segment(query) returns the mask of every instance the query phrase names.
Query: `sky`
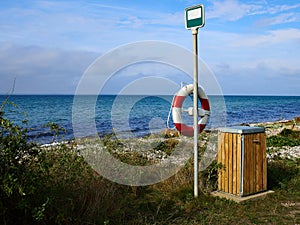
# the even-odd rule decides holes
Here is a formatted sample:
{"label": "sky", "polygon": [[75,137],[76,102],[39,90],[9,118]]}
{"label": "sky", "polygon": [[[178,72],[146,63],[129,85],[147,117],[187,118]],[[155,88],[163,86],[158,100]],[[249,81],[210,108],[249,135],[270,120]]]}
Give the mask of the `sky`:
{"label": "sky", "polygon": [[[208,66],[219,85],[223,95],[300,95],[300,2],[292,0],[242,0],[205,0],[201,1],[187,0],[129,0],[50,0],[46,1],[38,0],[2,0],[0,6],[0,94],[10,93],[15,79],[14,94],[75,94],[78,86],[85,72],[93,63],[98,58],[114,50],[131,43],[147,41],[158,41],[177,45],[189,51],[193,51],[191,30],[185,30],[184,8],[195,5],[203,4],[205,9],[205,26],[199,29],[198,39],[199,43],[199,57]],[[105,87],[104,93],[120,93],[120,86],[128,84],[139,75],[145,78],[147,73],[178,83],[181,81],[190,82],[182,72],[167,65],[150,64],[146,62],[129,66],[113,75]],[[160,93],[161,87],[153,85],[154,92]]]}

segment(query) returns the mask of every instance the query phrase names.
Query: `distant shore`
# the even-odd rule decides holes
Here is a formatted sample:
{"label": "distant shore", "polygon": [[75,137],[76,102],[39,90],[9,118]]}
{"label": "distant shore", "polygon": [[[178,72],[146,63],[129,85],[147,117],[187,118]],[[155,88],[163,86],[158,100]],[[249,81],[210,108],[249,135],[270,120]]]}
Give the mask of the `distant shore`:
{"label": "distant shore", "polygon": [[253,123],[249,124],[249,126],[261,126],[265,127],[267,136],[272,136],[277,135],[284,129],[289,129],[293,130],[300,131],[300,117],[295,117],[294,119],[290,120],[280,120],[267,122]]}

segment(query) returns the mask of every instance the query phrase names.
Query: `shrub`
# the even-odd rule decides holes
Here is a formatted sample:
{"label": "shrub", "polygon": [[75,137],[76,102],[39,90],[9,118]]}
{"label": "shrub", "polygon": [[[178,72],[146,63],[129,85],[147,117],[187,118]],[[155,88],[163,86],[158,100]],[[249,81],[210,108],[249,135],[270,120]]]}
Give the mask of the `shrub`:
{"label": "shrub", "polygon": [[[49,147],[42,147],[33,142],[28,142],[28,130],[16,125],[12,122],[4,117],[4,112],[0,111],[0,118],[0,208],[0,224],[84,224],[102,224],[114,218],[115,222],[124,215],[119,213],[125,202],[124,193],[131,189],[108,181],[97,175],[77,152],[73,145],[62,143],[58,145]],[[50,128],[58,129],[59,127],[51,123]]]}
{"label": "shrub", "polygon": [[281,133],[277,136],[271,136],[267,138],[267,146],[281,147],[284,146],[290,146],[292,147],[300,145],[300,131],[294,131],[289,129],[285,129],[281,131]]}
{"label": "shrub", "polygon": [[[27,130],[20,127],[4,117],[4,112],[0,110],[0,180],[1,212],[1,216],[5,218],[9,218],[16,213],[19,214],[22,208],[24,209],[28,207],[27,196],[31,194],[35,193],[36,187],[34,183],[35,176],[33,175],[28,167],[29,162],[36,158],[39,152],[39,149],[35,143],[29,143],[27,140]],[[24,210],[24,216],[27,214]]]}
{"label": "shrub", "polygon": [[[281,159],[276,161],[272,161],[268,163],[268,172],[267,176],[268,180],[267,182],[268,184],[268,188],[271,189],[276,188],[276,189],[280,188],[284,188],[285,190],[285,186],[289,184],[289,181],[297,177],[299,182],[300,167],[299,166],[299,160],[297,161],[285,159]],[[295,187],[297,186],[299,185],[295,185]]]}

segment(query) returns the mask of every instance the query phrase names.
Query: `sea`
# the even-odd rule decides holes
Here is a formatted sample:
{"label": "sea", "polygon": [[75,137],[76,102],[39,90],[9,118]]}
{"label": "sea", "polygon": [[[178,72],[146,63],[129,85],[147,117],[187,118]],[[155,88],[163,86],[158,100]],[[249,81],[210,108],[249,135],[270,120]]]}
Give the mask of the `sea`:
{"label": "sea", "polygon": [[[0,95],[0,102],[8,101],[2,109],[5,112],[4,117],[9,119],[15,124],[28,129],[28,140],[42,144],[65,140],[70,140],[76,137],[85,137],[97,135],[102,136],[116,134],[121,134],[125,137],[140,137],[160,132],[165,129],[174,129],[172,118],[171,107],[173,96],[148,96],[126,95],[109,95],[93,96],[85,95],[81,96],[67,95],[12,95],[10,96]],[[210,119],[205,129],[213,129],[221,127],[253,123],[278,121],[279,120],[289,120],[294,118],[300,116],[300,96],[209,96],[211,110]],[[184,112],[182,117],[185,124],[192,126],[193,117]],[[187,97],[183,105],[183,111],[193,106],[191,97]],[[51,124],[55,124],[59,126],[58,132],[55,132],[49,128]],[[198,106],[201,107],[200,101]]]}

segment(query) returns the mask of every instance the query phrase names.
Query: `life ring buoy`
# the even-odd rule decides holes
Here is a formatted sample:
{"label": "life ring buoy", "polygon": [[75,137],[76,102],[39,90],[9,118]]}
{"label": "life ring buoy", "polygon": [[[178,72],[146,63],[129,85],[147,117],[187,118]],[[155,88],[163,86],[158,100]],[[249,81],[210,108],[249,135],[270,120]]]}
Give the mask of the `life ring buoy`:
{"label": "life ring buoy", "polygon": [[[172,114],[173,122],[177,130],[186,136],[193,136],[194,134],[194,128],[191,126],[187,126],[183,121],[181,116],[183,112],[182,105],[186,97],[192,93],[193,91],[193,84],[189,84],[181,88],[178,92],[174,97],[172,103]],[[199,112],[199,116],[202,118],[198,121],[198,129],[199,133],[202,132],[206,125],[208,121],[210,113],[210,107],[208,98],[204,91],[204,90],[200,85],[198,88],[198,97],[201,103],[201,107],[202,109],[200,114]]]}

